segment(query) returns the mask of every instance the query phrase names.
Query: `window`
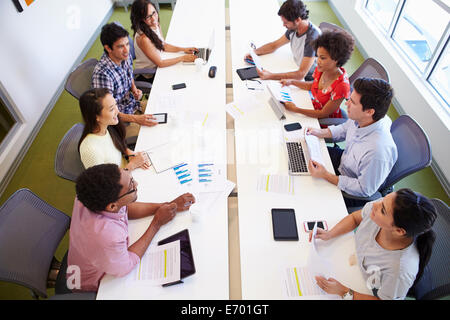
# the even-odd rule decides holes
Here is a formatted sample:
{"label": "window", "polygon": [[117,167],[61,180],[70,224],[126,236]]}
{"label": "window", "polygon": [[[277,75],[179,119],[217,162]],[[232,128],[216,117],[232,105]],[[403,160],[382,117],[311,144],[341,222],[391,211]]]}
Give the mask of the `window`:
{"label": "window", "polygon": [[400,46],[406,55],[422,73],[424,72],[436,48],[439,41],[444,33],[450,18],[450,14],[444,10],[433,1],[425,1],[407,1],[398,20],[395,30],[392,37],[396,43]]}
{"label": "window", "polygon": [[1,98],[0,99],[0,145],[6,136],[16,122],[6,107]]}
{"label": "window", "polygon": [[366,7],[369,12],[373,15],[380,25],[385,31],[388,31],[391,23],[393,19],[395,12],[400,0],[379,0],[375,1],[367,1]]}
{"label": "window", "polygon": [[442,99],[446,101],[448,107],[450,103],[450,46],[448,42],[444,51],[430,76],[429,81],[435,90],[441,95]]}
{"label": "window", "polygon": [[443,102],[446,107],[446,111],[450,112],[450,53],[448,47],[450,31],[450,0],[429,0],[425,1],[409,0],[363,0],[363,6],[368,15],[376,21],[384,35],[394,43],[409,64],[429,86]]}

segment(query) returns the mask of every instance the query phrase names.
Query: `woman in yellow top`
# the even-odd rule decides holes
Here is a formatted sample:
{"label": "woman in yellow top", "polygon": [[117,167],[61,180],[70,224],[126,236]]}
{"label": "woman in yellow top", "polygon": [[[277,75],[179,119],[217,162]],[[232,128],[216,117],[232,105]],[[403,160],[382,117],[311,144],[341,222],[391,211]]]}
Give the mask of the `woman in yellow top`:
{"label": "woman in yellow top", "polygon": [[[118,117],[119,113],[116,101],[108,89],[102,88],[97,88],[86,91],[80,98],[80,107],[85,126],[78,146],[82,163],[86,169],[99,164],[110,163],[116,164],[120,167],[132,170],[139,168],[147,169],[151,166],[147,156],[141,152],[134,152],[128,148],[125,142],[125,129],[123,124]],[[129,160],[127,164],[126,158]]]}

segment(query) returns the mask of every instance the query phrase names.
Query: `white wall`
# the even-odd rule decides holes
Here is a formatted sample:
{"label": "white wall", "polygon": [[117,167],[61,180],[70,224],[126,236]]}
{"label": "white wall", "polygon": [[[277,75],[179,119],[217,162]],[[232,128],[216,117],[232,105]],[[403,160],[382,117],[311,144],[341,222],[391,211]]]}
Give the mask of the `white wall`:
{"label": "white wall", "polygon": [[357,0],[329,0],[330,5],[343,25],[350,30],[357,40],[359,47],[363,54],[374,58],[381,62],[388,70],[395,93],[395,105],[400,113],[404,112],[412,117],[420,124],[427,134],[431,142],[433,157],[433,170],[444,185],[448,194],[448,179],[450,175],[450,119],[441,108],[436,100],[427,87],[420,82],[417,76],[406,64],[394,48],[390,45],[385,37],[378,35],[377,28],[367,18],[363,18],[355,8],[361,2]]}
{"label": "white wall", "polygon": [[25,9],[22,13],[18,13],[12,2],[8,0],[0,0],[0,84],[7,92],[23,124],[15,133],[0,155],[0,182],[4,178],[35,127],[54,97],[62,83],[83,50],[110,10],[113,4],[111,0],[37,0]]}

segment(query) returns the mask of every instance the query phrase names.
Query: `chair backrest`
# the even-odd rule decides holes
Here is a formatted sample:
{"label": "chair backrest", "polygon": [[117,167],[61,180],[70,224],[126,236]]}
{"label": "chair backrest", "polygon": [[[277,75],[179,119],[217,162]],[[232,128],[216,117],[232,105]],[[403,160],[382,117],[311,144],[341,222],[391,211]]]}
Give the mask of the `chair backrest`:
{"label": "chair backrest", "polygon": [[332,23],[326,22],[322,22],[319,24],[319,28],[322,32],[329,31],[338,31],[345,30],[339,26],[336,25]]}
{"label": "chair backrest", "polygon": [[376,60],[372,58],[367,58],[361,65],[349,78],[350,85],[353,89],[353,84],[355,80],[361,77],[376,78],[384,80],[387,82],[390,82],[388,73],[384,66]]}
{"label": "chair backrest", "polygon": [[416,285],[414,291],[416,299],[430,300],[428,299],[438,299],[450,295],[450,272],[449,268],[450,264],[450,208],[442,201],[438,199],[431,199],[437,211],[437,218],[433,226],[433,229],[436,235],[436,239],[433,248],[431,257],[422,277]]}
{"label": "chair backrest", "polygon": [[55,160],[55,171],[57,175],[68,180],[75,181],[79,174],[84,171],[84,167],[81,161],[80,155],[78,149],[78,144],[82,134],[85,125],[81,123],[77,123],[66,133],[58,146],[56,153]]}
{"label": "chair backrest", "polygon": [[91,58],[82,63],[76,68],[71,73],[67,79],[65,86],[65,90],[66,90],[73,96],[77,99],[79,99],[83,93],[91,88],[93,70],[98,61],[94,58]]}
{"label": "chair backrest", "polygon": [[392,186],[397,182],[405,177],[430,165],[432,157],[430,142],[425,132],[416,121],[407,115],[402,115],[392,123],[391,132],[394,141],[397,147],[398,158],[387,178],[379,190],[384,190]]}
{"label": "chair backrest", "polygon": [[47,281],[48,276],[54,254],[61,240],[70,226],[70,217],[58,210],[41,199],[28,189],[19,189],[0,207],[0,281],[12,282],[27,287],[39,296],[46,297]]}

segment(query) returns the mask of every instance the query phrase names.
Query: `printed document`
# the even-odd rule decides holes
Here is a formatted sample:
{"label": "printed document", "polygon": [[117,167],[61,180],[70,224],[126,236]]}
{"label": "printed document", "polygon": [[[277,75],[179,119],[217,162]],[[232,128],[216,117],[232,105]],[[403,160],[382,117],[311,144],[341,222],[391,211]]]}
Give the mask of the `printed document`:
{"label": "printed document", "polygon": [[318,276],[322,276],[328,279],[330,277],[335,278],[331,263],[317,252],[315,236],[317,232],[317,225],[314,226],[310,251],[307,264],[303,267],[288,267],[284,269],[284,277],[283,277],[285,292],[285,296],[292,299],[299,298],[314,298],[314,296],[321,296],[316,299],[340,299],[339,295],[329,295],[318,286],[315,277]]}
{"label": "printed document", "polygon": [[257,183],[257,190],[261,192],[269,192],[294,195],[294,183],[292,177],[288,175],[268,174],[262,174],[264,175],[259,175]]}
{"label": "printed document", "polygon": [[324,163],[320,146],[320,142],[318,137],[309,134],[305,134],[305,139],[311,159],[323,165]]}
{"label": "printed document", "polygon": [[133,279],[136,281],[143,281],[152,285],[160,285],[173,282],[180,280],[180,269],[181,265],[180,258],[180,241],[179,240],[159,246],[150,246],[142,258],[139,264],[134,270]]}

